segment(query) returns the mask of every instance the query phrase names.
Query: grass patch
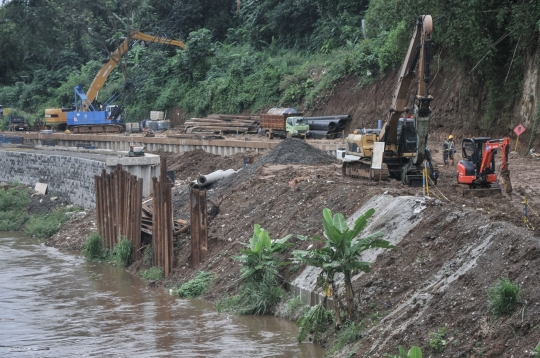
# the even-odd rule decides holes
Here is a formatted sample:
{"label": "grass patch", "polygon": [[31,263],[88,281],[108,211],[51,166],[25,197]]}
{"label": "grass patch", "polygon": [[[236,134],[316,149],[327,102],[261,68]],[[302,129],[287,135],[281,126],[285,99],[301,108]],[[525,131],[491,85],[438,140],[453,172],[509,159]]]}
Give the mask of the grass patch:
{"label": "grass patch", "polygon": [[105,254],[105,250],[103,246],[103,242],[100,235],[96,232],[94,232],[89,235],[85,244],[82,252],[85,257],[90,260],[98,260],[104,258]]}
{"label": "grass patch", "polygon": [[436,353],[440,353],[444,351],[446,347],[447,342],[446,339],[446,329],[445,327],[441,327],[435,332],[429,332],[428,334],[429,340],[428,344],[430,349],[434,352]]}
{"label": "grass patch", "polygon": [[41,239],[50,237],[59,231],[63,223],[67,221],[70,217],[66,214],[71,210],[64,208],[57,208],[48,214],[39,214],[31,216],[24,226],[24,230],[27,235]]}
{"label": "grass patch", "polygon": [[225,298],[219,301],[216,305],[218,311],[224,311],[233,312],[237,314],[251,314],[255,315],[271,313],[273,309],[280,299],[286,295],[286,292],[282,289],[277,277],[272,271],[268,271],[263,273],[260,281],[249,279],[242,281],[240,293],[235,296]]}
{"label": "grass patch", "polygon": [[120,241],[113,249],[110,253],[109,258],[110,262],[119,266],[128,266],[131,262],[131,256],[132,246],[131,242],[124,237],[122,237]]}
{"label": "grass patch", "polygon": [[488,302],[492,313],[497,317],[512,313],[518,306],[522,291],[518,284],[514,283],[507,278],[502,278],[487,290]]}
{"label": "grass patch", "polygon": [[193,279],[183,284],[178,290],[173,293],[181,297],[189,298],[193,298],[198,297],[204,294],[212,284],[213,278],[211,274],[203,271],[200,271]]}
{"label": "grass patch", "polygon": [[19,186],[15,184],[15,186],[6,190],[0,190],[0,231],[17,231],[22,229],[29,218],[29,216],[26,212],[27,207],[31,201],[31,191],[28,187]]}
{"label": "grass patch", "polygon": [[305,307],[306,307],[301,301],[300,296],[295,296],[288,301],[286,305],[287,314],[292,315],[299,310]]}
{"label": "grass patch", "polygon": [[154,266],[150,268],[139,272],[138,275],[147,280],[151,281],[155,281],[159,280],[163,278],[163,272],[162,268],[155,266]]}
{"label": "grass patch", "polygon": [[153,247],[150,245],[149,245],[145,247],[143,254],[143,265],[146,267],[152,267],[153,263]]}
{"label": "grass patch", "polygon": [[356,323],[352,321],[348,321],[348,322],[342,325],[340,330],[338,334],[337,340],[334,346],[330,349],[329,354],[334,352],[341,351],[345,345],[352,343],[356,341],[361,338],[363,332],[361,323]]}

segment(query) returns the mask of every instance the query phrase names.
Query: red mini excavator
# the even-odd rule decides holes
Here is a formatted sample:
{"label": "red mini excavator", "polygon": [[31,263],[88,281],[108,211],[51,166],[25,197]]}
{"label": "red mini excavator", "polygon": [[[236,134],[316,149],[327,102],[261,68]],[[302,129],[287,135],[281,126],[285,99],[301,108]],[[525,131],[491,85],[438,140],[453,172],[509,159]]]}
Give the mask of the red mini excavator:
{"label": "red mini excavator", "polygon": [[510,173],[508,167],[508,157],[510,142],[508,137],[501,139],[492,139],[488,137],[479,137],[477,138],[467,138],[462,141],[462,153],[463,159],[457,164],[457,181],[461,184],[469,184],[469,190],[463,190],[463,195],[487,194],[501,192],[501,188],[497,182],[497,174],[495,168],[495,155],[500,148],[502,152],[502,156],[500,170],[500,174],[506,194],[512,191],[510,179]]}

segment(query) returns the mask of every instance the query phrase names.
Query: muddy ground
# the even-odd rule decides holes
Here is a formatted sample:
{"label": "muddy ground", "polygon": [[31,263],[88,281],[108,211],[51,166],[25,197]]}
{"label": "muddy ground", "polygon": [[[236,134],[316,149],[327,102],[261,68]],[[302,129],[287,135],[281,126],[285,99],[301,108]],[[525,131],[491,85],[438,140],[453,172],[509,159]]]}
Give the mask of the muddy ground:
{"label": "muddy ground", "polygon": [[[407,234],[399,246],[378,258],[371,273],[363,275],[354,282],[358,300],[357,318],[369,333],[357,343],[343,349],[343,356],[355,350],[357,357],[382,357],[384,353],[394,353],[397,345],[419,345],[428,353],[428,333],[445,326],[447,330],[447,347],[444,353],[431,356],[452,357],[526,357],[540,339],[540,316],[538,279],[540,258],[540,180],[540,160],[510,153],[510,165],[513,193],[481,198],[464,198],[455,178],[455,167],[443,168],[441,151],[434,149],[434,163],[440,174],[438,185],[430,188],[432,197],[422,215],[420,224]],[[177,286],[192,278],[201,270],[214,273],[218,279],[203,298],[213,302],[228,294],[234,294],[238,288],[239,266],[232,258],[252,234],[253,224],[257,223],[269,231],[272,238],[281,238],[287,234],[322,235],[322,210],[327,207],[348,217],[356,211],[369,199],[380,194],[423,197],[422,188],[403,187],[397,180],[371,184],[365,180],[341,176],[341,166],[330,156],[298,140],[288,139],[265,156],[252,153],[224,157],[196,151],[181,154],[159,153],[167,158],[168,169],[174,170],[177,183],[172,192],[175,218],[189,219],[188,183],[199,175],[222,169],[243,169],[207,191],[209,218],[209,251],[206,260],[197,267],[190,266],[190,241],[189,232],[175,237],[176,267],[168,278],[152,285]],[[512,316],[496,320],[489,313],[486,296],[486,288],[503,276],[520,283],[524,292],[519,311]],[[93,211],[87,211],[73,218],[48,244],[77,251],[81,249],[88,232],[95,229]],[[463,249],[475,244],[487,231],[493,238],[493,243],[478,256],[478,265],[442,290],[431,282],[435,277],[449,277],[454,271],[453,262],[464,256]],[[523,225],[523,197],[529,198],[529,219],[534,231]],[[403,316],[384,318],[396,306],[404,302],[408,305]],[[290,281],[302,271],[292,265],[282,269],[283,276]],[[244,156],[254,156],[254,163],[243,168]],[[306,242],[293,240],[294,248],[305,248]],[[406,322],[405,329],[397,324],[402,320]],[[131,270],[142,267],[138,262]],[[331,339],[322,343],[331,346]]]}

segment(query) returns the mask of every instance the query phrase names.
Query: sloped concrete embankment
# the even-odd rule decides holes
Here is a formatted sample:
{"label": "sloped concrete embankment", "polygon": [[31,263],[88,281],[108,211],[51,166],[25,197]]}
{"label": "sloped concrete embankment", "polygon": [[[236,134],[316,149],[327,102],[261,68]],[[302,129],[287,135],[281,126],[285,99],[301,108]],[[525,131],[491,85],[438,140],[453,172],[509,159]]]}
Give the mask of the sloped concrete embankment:
{"label": "sloped concrete embankment", "polygon": [[[390,195],[378,195],[371,198],[356,212],[351,217],[346,220],[350,228],[357,218],[371,208],[375,208],[375,213],[361,235],[364,236],[380,231],[384,232],[384,239],[389,241],[393,245],[398,245],[402,238],[417,226],[421,219],[423,210],[426,208],[424,199],[419,197],[405,196],[394,197]],[[316,286],[317,278],[321,271],[319,268],[308,266],[304,270],[290,285],[292,293],[296,296],[300,296],[301,302],[307,305],[315,305],[321,302],[323,298],[319,290]],[[384,249],[375,249],[365,253],[361,259],[368,262],[374,262]],[[362,273],[353,277],[353,284],[362,274]],[[338,284],[343,277],[337,277]]]}
{"label": "sloped concrete embankment", "polygon": [[[485,356],[496,357],[524,356],[524,347],[533,348],[539,343],[536,328],[540,326],[540,293],[537,278],[540,273],[540,240],[533,232],[506,222],[495,221],[487,214],[472,207],[444,204],[436,200],[416,197],[394,197],[381,194],[370,199],[348,220],[349,224],[371,206],[377,210],[362,235],[382,230],[386,239],[396,246],[394,250],[373,250],[366,252],[361,259],[373,263],[371,273],[359,273],[353,279],[358,307],[358,318],[367,320],[366,329],[361,340],[344,350],[344,354],[355,352],[373,357],[383,357],[385,353],[395,352],[398,345],[408,346],[419,345],[426,349],[429,334],[445,326],[448,333],[445,356],[460,357],[480,353]],[[519,284],[523,291],[519,309],[513,314],[496,319],[491,315],[486,291],[504,276]],[[304,303],[313,305],[321,301],[315,282],[320,271],[308,266],[291,284],[293,293],[301,296]],[[374,322],[370,314],[375,314],[377,318]]]}

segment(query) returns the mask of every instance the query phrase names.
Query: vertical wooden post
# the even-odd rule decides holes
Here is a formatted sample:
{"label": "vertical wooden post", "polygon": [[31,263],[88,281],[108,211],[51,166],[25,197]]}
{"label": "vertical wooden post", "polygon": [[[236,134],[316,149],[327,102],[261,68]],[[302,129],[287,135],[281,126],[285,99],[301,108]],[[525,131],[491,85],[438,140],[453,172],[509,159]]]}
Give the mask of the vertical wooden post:
{"label": "vertical wooden post", "polygon": [[199,194],[198,196],[199,189],[194,189],[192,188],[190,192],[190,219],[191,223],[190,227],[191,237],[191,261],[193,266],[197,266],[200,262],[200,253],[199,246],[200,246],[199,239],[199,216],[200,212],[199,207]]}
{"label": "vertical wooden post", "polygon": [[206,196],[206,191],[192,188],[190,194],[190,203],[191,210],[190,214],[191,220],[191,224],[190,228],[191,234],[192,258],[192,265],[195,266],[205,259],[207,252],[207,219]]}
{"label": "vertical wooden post", "polygon": [[207,250],[207,213],[206,194],[206,190],[199,190],[199,208],[200,212],[199,217],[200,222],[199,233],[199,245],[200,255],[201,261],[206,258]]}

